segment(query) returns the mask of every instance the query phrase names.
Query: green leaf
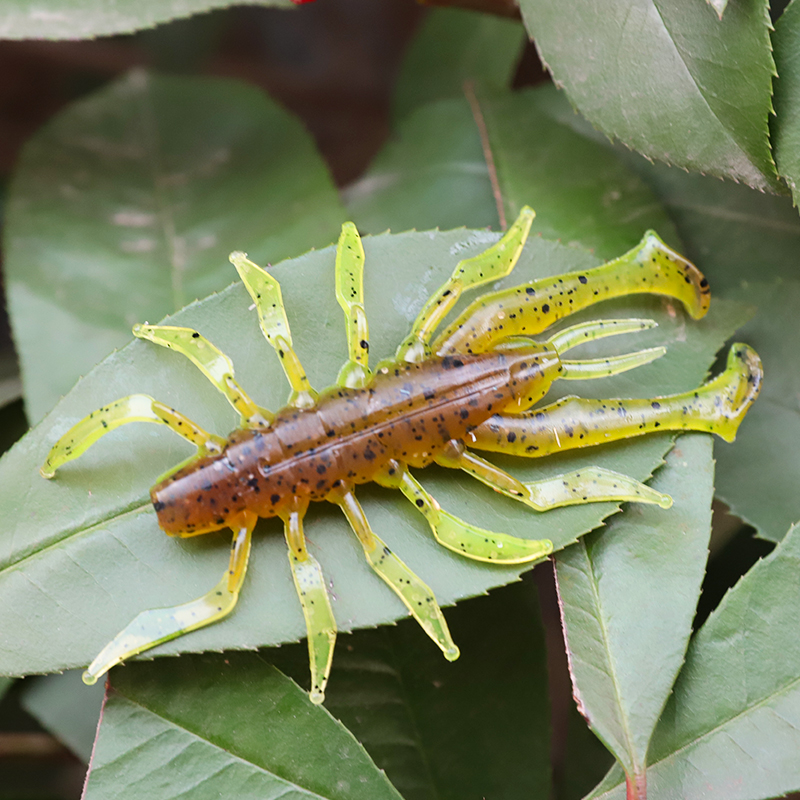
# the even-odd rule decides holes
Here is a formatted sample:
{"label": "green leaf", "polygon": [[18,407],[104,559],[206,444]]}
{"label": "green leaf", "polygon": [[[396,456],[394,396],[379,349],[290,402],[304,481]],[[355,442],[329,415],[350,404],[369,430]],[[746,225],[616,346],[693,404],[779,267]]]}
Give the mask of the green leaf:
{"label": "green leaf", "polygon": [[637,244],[646,228],[655,228],[667,240],[678,246],[677,235],[671,222],[647,186],[609,150],[582,137],[547,116],[540,102],[542,93],[539,89],[512,93],[478,93],[478,102],[485,119],[507,218],[513,220],[525,204],[532,205],[538,213],[532,229],[546,238],[557,238],[566,243],[578,243],[603,258],[611,258]]}
{"label": "green leaf", "polygon": [[642,178],[672,219],[684,244],[686,255],[694,260],[708,278],[715,296],[737,289],[743,280],[761,280],[796,272],[796,253],[800,243],[800,219],[789,197],[780,197],[712,178],[649,162],[619,145],[613,146],[572,109],[563,94],[551,87],[537,89],[537,106],[547,115],[585,137],[612,149],[618,158]]}
{"label": "green leaf", "polygon": [[[457,662],[447,663],[412,619],[374,631],[359,631],[341,641],[326,695],[325,707],[355,735],[406,800],[457,800],[469,796],[497,798],[547,797],[550,785],[549,707],[545,647],[533,582],[525,581],[493,591],[488,597],[475,598],[447,611],[449,627],[462,652]],[[307,686],[308,658],[305,646],[275,649],[264,656]]]}
{"label": "green leaf", "polygon": [[704,574],[711,528],[711,502],[713,494],[712,437],[692,434],[680,436],[651,485],[673,497],[674,505],[668,510],[639,505],[611,520],[602,532],[591,534],[556,557],[558,589],[575,699],[591,727],[622,765],[631,781],[641,780],[645,770],[649,742],[684,658]]}
{"label": "green leaf", "polygon": [[[499,87],[509,87],[526,37],[518,22],[487,14],[481,14],[454,8],[433,8],[428,12],[405,57],[394,95],[395,119],[400,119],[424,103],[462,95],[464,81],[481,81]],[[448,140],[449,134],[440,138]]]}
{"label": "green leaf", "polygon": [[731,178],[760,189],[781,190],[768,144],[767,120],[771,109],[771,80],[775,72],[769,36],[770,26],[767,0],[744,0],[731,6],[721,21],[706,3],[675,0],[571,0],[559,3],[520,0],[524,22],[559,86],[563,87],[578,110],[600,130],[650,158],[719,177]]}
{"label": "green leaf", "polygon": [[484,121],[488,137],[486,145],[491,155],[507,220],[512,221],[523,205],[530,204],[538,211],[531,231],[590,249],[608,259],[637,244],[646,228],[656,228],[666,240],[678,245],[675,229],[647,186],[606,147],[587,140],[548,114],[549,93],[536,90],[514,93],[481,88],[471,107],[466,98],[446,100],[422,106],[400,125],[397,139],[387,145],[363,179],[347,189],[348,209],[363,230],[376,233],[391,227],[396,230],[437,226],[444,228],[465,224],[479,226],[497,223],[498,213],[475,115]]}
{"label": "green leaf", "polygon": [[770,195],[698,175],[688,175],[680,170],[650,164],[636,158],[642,176],[651,187],[674,221],[686,249],[686,254],[696,262],[710,280],[713,296],[725,296],[739,288],[742,282],[796,274],[796,254],[800,241],[800,219],[789,198]]}
{"label": "green leaf", "polygon": [[85,791],[86,800],[101,798],[174,798],[183,794],[197,800],[232,796],[244,800],[263,798],[353,800],[401,799],[350,733],[321,707],[310,704],[307,694],[257,654],[230,654],[184,658],[158,664],[139,664],[115,670],[105,706]]}
{"label": "green leaf", "polygon": [[129,340],[132,323],[159,318],[230,283],[236,275],[226,258],[231,249],[248,249],[254,259],[276,261],[334,240],[345,216],[326,170],[303,126],[258,91],[241,83],[214,79],[159,77],[137,72],[70,106],[33,137],[24,148],[9,195],[5,242],[8,303],[22,370],[27,411],[32,420],[39,420],[72,385],[108,352]]}
{"label": "green leaf", "polygon": [[778,74],[775,86],[775,106],[776,116],[772,125],[775,159],[780,173],[791,189],[795,205],[799,203],[800,161],[800,4],[791,2],[776,23],[773,39],[775,50],[775,58]]}
{"label": "green leaf", "polygon": [[[797,578],[800,565],[800,527],[794,527],[771,555],[761,561],[730,591],[691,642],[684,667],[653,738],[649,759],[648,781],[650,798],[701,797],[711,800],[760,800],[800,790],[800,720],[797,715],[800,704],[800,583]],[[618,772],[614,769],[590,797],[608,799],[625,797]]]}
{"label": "green leaf", "polygon": [[82,682],[78,671],[69,671],[65,673],[36,678],[24,683],[20,701],[23,708],[85,763],[89,763],[98,726],[105,692],[103,682],[89,688]]}
{"label": "green leaf", "polygon": [[[235,420],[230,408],[185,358],[137,340],[107,358],[68,395],[47,418],[0,461],[0,501],[6,533],[0,542],[0,675],[39,672],[84,665],[140,610],[177,604],[204,593],[217,582],[228,561],[225,534],[170,542],[159,529],[147,492],[157,476],[191,453],[189,445],[157,426],[125,426],[46,482],[37,473],[51,445],[73,424],[100,405],[135,392],[145,392],[181,410],[205,428],[224,433]],[[373,359],[391,356],[430,292],[437,288],[460,260],[480,252],[498,238],[494,233],[459,230],[366,238],[365,290]],[[661,327],[638,335],[634,347],[667,344],[667,356],[630,374],[567,389],[602,396],[653,396],[694,387],[702,381],[715,352],[742,320],[742,306],[717,302],[704,320],[694,323],[656,297],[610,303],[589,315],[654,317]],[[297,640],[305,635],[278,522],[266,519],[257,530],[249,574],[237,612],[223,622],[160,647],[159,652],[253,647]],[[500,567],[471,562],[437,545],[416,510],[398,494],[368,485],[358,490],[373,527],[411,568],[430,584],[444,605],[514,580],[527,567]],[[315,387],[333,384],[346,352],[343,315],[334,298],[333,248],[327,248],[281,264],[272,270],[282,285],[296,348]],[[372,626],[403,617],[406,609],[372,572],[337,509],[316,503],[305,522],[311,548],[335,589],[334,612],[342,630]],[[233,359],[240,382],[253,397],[275,410],[285,402],[287,388],[276,357],[262,337],[246,291],[237,284],[168,318],[170,323],[197,328]],[[420,477],[444,508],[482,527],[553,540],[558,550],[595,526],[617,507],[610,503],[565,508],[539,515],[449,471],[428,469]],[[646,479],[671,445],[669,436],[656,436],[587,453],[553,457],[544,462],[497,458],[524,481],[596,464]],[[530,240],[508,285],[597,263],[582,250],[536,238]]]}
{"label": "green leaf", "polygon": [[463,225],[474,228],[497,226],[498,215],[479,134],[468,102],[462,97],[428,104],[416,110],[400,123],[396,137],[386,144],[363,177],[348,186],[343,193],[348,211],[362,232],[376,234],[390,228],[396,231],[433,228],[450,229]]}
{"label": "green leaf", "polygon": [[[127,33],[144,28],[148,28],[169,20],[228,6],[232,4],[229,0],[143,0],[133,3],[128,0],[46,0],[42,3],[31,0],[0,0],[0,36],[5,39],[80,39],[119,33]],[[259,0],[260,5],[291,7],[291,0]]]}
{"label": "green leaf", "polygon": [[741,337],[755,347],[764,361],[765,379],[762,393],[740,430],[735,446],[722,444],[717,453],[718,464],[717,492],[736,514],[754,526],[762,537],[779,542],[789,526],[800,518],[800,498],[797,491],[797,478],[800,473],[800,403],[800,332],[795,322],[800,300],[800,280],[787,280],[772,282],[751,282],[730,295],[758,306],[757,313],[741,332]]}

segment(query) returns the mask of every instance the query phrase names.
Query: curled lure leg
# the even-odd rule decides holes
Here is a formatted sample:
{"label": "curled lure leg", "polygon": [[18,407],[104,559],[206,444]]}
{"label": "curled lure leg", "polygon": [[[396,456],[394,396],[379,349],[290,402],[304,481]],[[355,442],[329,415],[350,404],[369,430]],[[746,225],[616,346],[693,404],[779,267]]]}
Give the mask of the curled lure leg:
{"label": "curled lure leg", "polygon": [[672,506],[672,498],[628,476],[598,467],[591,467],[533,482],[522,482],[487,461],[465,449],[460,442],[453,442],[446,452],[436,460],[442,466],[461,469],[496,491],[521,502],[540,512],[564,506],[585,504],[595,502],[632,502],[656,504],[665,509]]}
{"label": "curled lure leg", "polygon": [[568,315],[606,299],[642,293],[665,295],[680,300],[692,318],[697,319],[705,315],[711,300],[707,281],[695,266],[664,244],[654,232],[648,231],[638,246],[622,256],[599,267],[531,281],[525,284],[483,296],[473,303],[434,340],[431,350],[440,357],[457,353],[477,353],[489,351],[500,341],[511,336],[538,334]]}
{"label": "curled lure leg", "polygon": [[626,439],[658,431],[696,430],[717,434],[726,441],[732,441],[747,411],[758,396],[763,375],[762,363],[756,352],[746,344],[734,344],[729,352],[726,369],[718,376],[692,391],[650,399],[592,400],[568,397],[547,406],[517,415],[497,414],[474,429],[470,435],[470,446],[476,449],[530,457],[539,457],[556,452]]}
{"label": "curled lure leg", "polygon": [[465,291],[506,277],[515,267],[529,234],[535,212],[529,206],[524,206],[517,219],[499,241],[485,251],[471,258],[460,261],[451,276],[428,300],[412,326],[411,332],[398,349],[394,358],[398,361],[419,362],[430,354],[430,340],[435,330]]}
{"label": "curled lure leg", "polygon": [[172,408],[144,394],[135,394],[110,403],[91,413],[75,425],[60,438],[51,449],[40,471],[43,477],[51,479],[60,466],[78,457],[103,436],[124,424],[143,421],[165,425],[179,435],[198,447],[198,455],[221,453],[226,441],[222,438],[206,432],[192,421]]}
{"label": "curled lure leg", "polygon": [[343,224],[337,247],[335,266],[336,297],[345,314],[348,346],[348,360],[340,371],[337,380],[338,385],[353,388],[361,388],[369,382],[371,375],[368,364],[369,356],[369,338],[368,325],[363,298],[363,270],[365,257],[362,242],[355,226],[351,221]]}
{"label": "curled lure leg", "polygon": [[234,377],[234,368],[231,360],[203,336],[193,329],[180,327],[143,325],[139,324],[133,327],[133,335],[180,353],[192,361],[218,390],[224,395],[234,409],[240,414],[242,427],[250,428],[267,427],[273,419],[272,413],[258,406],[244,391]]}
{"label": "curled lure leg", "polygon": [[248,512],[243,512],[238,521],[233,523],[234,536],[228,568],[219,583],[206,594],[190,602],[172,607],[148,610],[137,615],[98,655],[83,674],[82,679],[87,684],[93,684],[112,667],[130,657],[189,632],[216,622],[229,614],[235,607],[245,575],[251,547],[251,535],[258,517]]}

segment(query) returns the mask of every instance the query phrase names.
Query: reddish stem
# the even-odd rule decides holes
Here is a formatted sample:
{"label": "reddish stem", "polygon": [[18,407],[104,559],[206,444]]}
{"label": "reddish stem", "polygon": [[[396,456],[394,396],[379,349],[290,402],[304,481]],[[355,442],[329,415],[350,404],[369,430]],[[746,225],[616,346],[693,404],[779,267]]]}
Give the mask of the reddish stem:
{"label": "reddish stem", "polygon": [[626,774],[626,800],[647,800],[647,790],[646,771],[636,775],[632,778]]}

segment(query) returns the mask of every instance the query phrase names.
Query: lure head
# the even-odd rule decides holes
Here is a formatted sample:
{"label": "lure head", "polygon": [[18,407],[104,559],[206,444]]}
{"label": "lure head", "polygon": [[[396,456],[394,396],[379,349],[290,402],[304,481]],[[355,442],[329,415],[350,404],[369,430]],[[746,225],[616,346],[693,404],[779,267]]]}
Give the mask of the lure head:
{"label": "lure head", "polygon": [[249,429],[238,429],[229,436],[225,447],[220,453],[193,458],[155,485],[150,492],[160,527],[170,536],[186,537],[207,533],[231,526],[246,509],[262,517],[274,516],[291,495],[285,481],[271,474],[269,465],[279,460],[280,446],[272,432]]}
{"label": "lure head", "polygon": [[238,509],[231,509],[228,501],[231,494],[223,475],[230,471],[225,468],[225,454],[195,458],[151,488],[150,493],[152,503],[156,511],[159,525],[169,536],[187,537],[222,529]]}

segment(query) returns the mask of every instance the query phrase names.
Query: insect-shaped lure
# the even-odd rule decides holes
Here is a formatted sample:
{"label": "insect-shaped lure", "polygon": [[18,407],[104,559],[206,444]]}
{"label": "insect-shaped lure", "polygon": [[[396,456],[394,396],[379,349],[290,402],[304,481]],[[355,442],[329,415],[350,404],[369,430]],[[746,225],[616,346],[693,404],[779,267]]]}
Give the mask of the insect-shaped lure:
{"label": "insect-shaped lure", "polygon": [[41,471],[48,478],[111,430],[135,420],[162,423],[198,447],[197,454],[181,464],[150,490],[160,526],[167,534],[184,538],[230,527],[234,533],[229,565],[218,585],[202,597],[179,606],[142,612],[102,650],[83,675],[88,684],[126,658],[226,616],[234,609],[246,572],[253,528],[260,516],[282,518],[291,569],[307,626],[313,702],[323,702],[337,630],[321,567],[306,547],[302,521],[310,502],[327,501],[340,506],[373,569],[395,592],[450,661],[459,654],[432,590],[400,560],[372,530],[354,492],[357,485],[371,481],[400,491],[427,520],[438,543],[468,558],[498,564],[534,562],[550,554],[553,544],[480,529],[443,510],[409,471],[435,463],[464,472],[499,492],[542,512],[561,506],[608,501],[655,503],[668,509],[672,499],[629,477],[596,467],[524,484],[473,451],[489,451],[531,457],[643,435],[656,430],[696,430],[713,432],[730,442],[760,387],[762,372],[757,354],[745,344],[733,344],[724,373],[691,392],[644,400],[588,400],[571,397],[534,409],[556,379],[586,379],[613,375],[650,362],[665,352],[660,347],[606,359],[568,360],[563,354],[580,343],[655,326],[653,321],[636,319],[592,321],[567,327],[540,343],[530,339],[576,311],[606,299],[639,293],[663,294],[681,301],[694,320],[706,314],[711,296],[703,274],[649,231],[635,249],[600,267],[537,280],[480,297],[436,336],[437,330],[465,290],[497,281],[514,270],[535,214],[527,206],[501,240],[480,255],[460,262],[449,280],[429,299],[393,359],[368,368],[369,337],[362,282],[364,252],[354,224],[344,224],[335,261],[336,296],[345,313],[349,356],[334,386],[318,394],[312,388],[294,350],[278,282],[239,251],[230,257],[254,302],[264,335],[278,354],[292,389],[288,404],[275,415],[257,405],[236,382],[231,361],[199,333],[189,328],[137,325],[133,333],[188,357],[240,413],[240,425],[226,439],[205,431],[182,414],[145,394],[130,395],[95,411],[68,431],[53,447]]}

